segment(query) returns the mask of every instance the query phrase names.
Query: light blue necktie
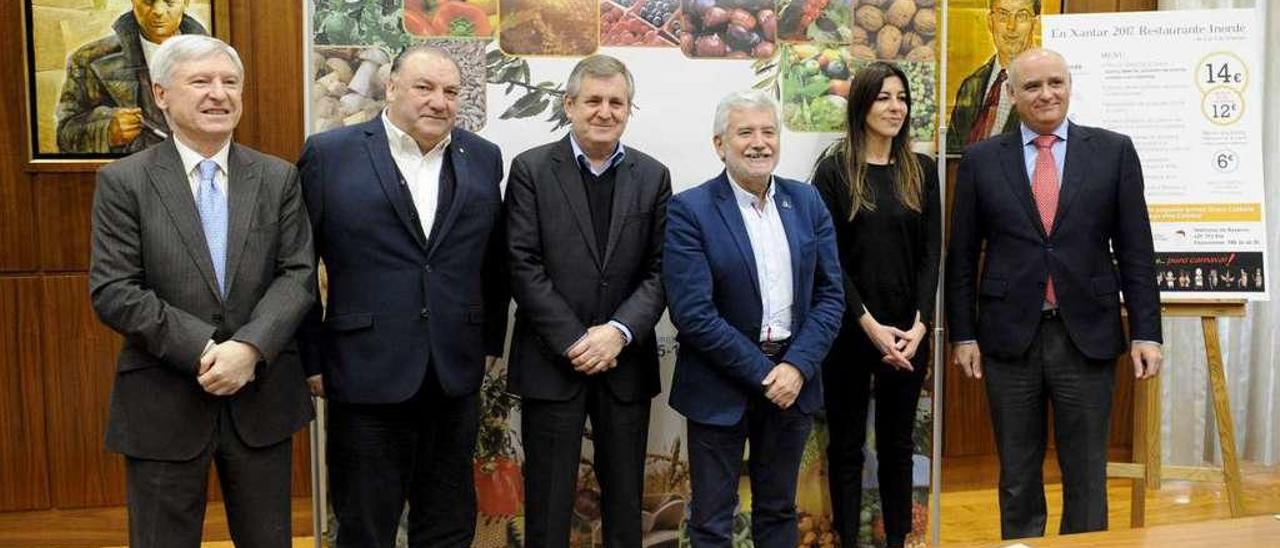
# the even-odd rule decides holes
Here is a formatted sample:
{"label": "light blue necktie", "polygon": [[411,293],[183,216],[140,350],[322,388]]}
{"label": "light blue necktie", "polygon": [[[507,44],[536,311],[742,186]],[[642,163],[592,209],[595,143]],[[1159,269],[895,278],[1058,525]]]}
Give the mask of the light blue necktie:
{"label": "light blue necktie", "polygon": [[218,168],[216,161],[205,159],[198,164],[200,175],[197,204],[220,292],[225,295],[225,269],[228,214],[228,206],[226,196],[216,187],[215,179]]}

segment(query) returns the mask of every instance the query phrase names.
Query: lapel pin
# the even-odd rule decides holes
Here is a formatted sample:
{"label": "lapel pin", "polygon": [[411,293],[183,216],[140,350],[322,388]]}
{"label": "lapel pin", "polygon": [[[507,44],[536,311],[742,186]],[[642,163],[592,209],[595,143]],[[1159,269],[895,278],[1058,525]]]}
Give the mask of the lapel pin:
{"label": "lapel pin", "polygon": [[780,206],[785,209],[789,209],[791,208],[791,204],[789,200],[789,199],[784,197],[780,201]]}

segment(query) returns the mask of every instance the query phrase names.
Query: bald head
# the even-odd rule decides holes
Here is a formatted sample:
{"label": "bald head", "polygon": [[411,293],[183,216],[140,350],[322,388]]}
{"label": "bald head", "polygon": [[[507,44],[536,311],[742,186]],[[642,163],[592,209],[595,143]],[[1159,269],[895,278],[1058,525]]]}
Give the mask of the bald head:
{"label": "bald head", "polygon": [[1071,78],[1066,61],[1058,52],[1036,47],[1018,55],[1008,67],[1008,90],[1014,101],[1014,106],[1022,122],[1038,134],[1051,134],[1066,118],[1069,105]]}
{"label": "bald head", "polygon": [[1019,54],[1012,60],[1007,68],[1008,81],[1011,86],[1016,85],[1017,80],[1021,65],[1028,62],[1037,63],[1046,61],[1053,62],[1060,64],[1064,72],[1067,72],[1069,80],[1069,72],[1065,58],[1060,54],[1053,50],[1045,48],[1031,48]]}

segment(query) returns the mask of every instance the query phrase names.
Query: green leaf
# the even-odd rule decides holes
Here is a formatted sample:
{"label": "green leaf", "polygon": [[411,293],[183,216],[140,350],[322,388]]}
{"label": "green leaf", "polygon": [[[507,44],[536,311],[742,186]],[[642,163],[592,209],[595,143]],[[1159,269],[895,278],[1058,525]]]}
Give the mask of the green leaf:
{"label": "green leaf", "polygon": [[826,94],[829,84],[829,80],[824,77],[814,79],[813,81],[797,90],[797,95],[807,98],[816,98]]}
{"label": "green leaf", "polygon": [[541,112],[549,105],[549,101],[545,97],[544,93],[537,91],[533,91],[520,98],[510,107],[500,115],[500,119],[525,118],[535,115]]}

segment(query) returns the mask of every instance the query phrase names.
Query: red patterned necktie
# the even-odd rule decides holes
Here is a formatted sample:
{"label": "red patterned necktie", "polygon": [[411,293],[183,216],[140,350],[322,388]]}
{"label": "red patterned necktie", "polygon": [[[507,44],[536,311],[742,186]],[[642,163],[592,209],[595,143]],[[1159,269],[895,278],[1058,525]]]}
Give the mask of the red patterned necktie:
{"label": "red patterned necktie", "polygon": [[1005,69],[1001,69],[998,74],[996,80],[986,94],[979,114],[975,120],[967,137],[966,144],[972,144],[987,138],[991,133],[995,120],[1000,94],[1007,77]]}
{"label": "red patterned necktie", "polygon": [[[1057,139],[1057,135],[1039,135],[1034,140],[1037,151],[1032,180],[1032,190],[1046,234],[1051,234],[1059,196],[1059,177],[1051,148]],[[1056,296],[1051,274],[1047,280],[1044,300],[1051,306],[1056,306]]]}

